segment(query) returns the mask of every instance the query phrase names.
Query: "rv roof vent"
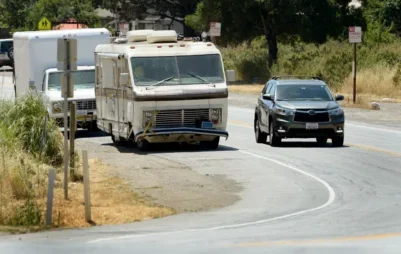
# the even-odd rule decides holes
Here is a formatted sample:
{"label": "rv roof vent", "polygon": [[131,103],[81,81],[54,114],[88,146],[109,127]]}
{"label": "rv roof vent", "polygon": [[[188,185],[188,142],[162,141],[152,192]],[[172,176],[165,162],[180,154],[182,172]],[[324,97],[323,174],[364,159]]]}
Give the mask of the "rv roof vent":
{"label": "rv roof vent", "polygon": [[154,31],[148,34],[147,39],[148,43],[155,43],[160,42],[158,43],[167,42],[177,42],[177,35],[176,31],[172,30],[165,30],[163,31]]}
{"label": "rv roof vent", "polygon": [[149,33],[153,32],[153,30],[135,30],[133,31],[129,31],[126,36],[129,42],[137,42],[146,41]]}

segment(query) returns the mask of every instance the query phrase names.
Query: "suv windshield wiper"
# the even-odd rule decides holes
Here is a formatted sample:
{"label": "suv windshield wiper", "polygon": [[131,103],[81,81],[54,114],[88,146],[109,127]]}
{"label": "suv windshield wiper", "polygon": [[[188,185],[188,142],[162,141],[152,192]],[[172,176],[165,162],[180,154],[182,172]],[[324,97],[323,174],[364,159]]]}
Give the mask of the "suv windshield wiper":
{"label": "suv windshield wiper", "polygon": [[205,82],[214,87],[215,87],[217,86],[213,83],[195,74],[188,72],[186,73],[191,76],[199,79]]}
{"label": "suv windshield wiper", "polygon": [[145,89],[148,89],[150,87],[157,86],[161,84],[171,80],[175,78],[175,76],[170,76],[172,77],[169,77],[158,82],[154,84],[150,85]]}

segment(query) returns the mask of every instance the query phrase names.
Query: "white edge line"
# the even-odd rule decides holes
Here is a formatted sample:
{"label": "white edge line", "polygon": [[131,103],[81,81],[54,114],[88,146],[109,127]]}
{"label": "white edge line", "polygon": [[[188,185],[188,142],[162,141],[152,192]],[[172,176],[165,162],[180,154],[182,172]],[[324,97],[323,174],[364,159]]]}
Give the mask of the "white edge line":
{"label": "white edge line", "polygon": [[315,180],[323,185],[328,191],[329,196],[327,201],[322,205],[317,207],[299,211],[294,213],[284,215],[268,219],[251,222],[230,225],[222,226],[200,229],[193,229],[177,231],[163,232],[145,234],[118,236],[119,237],[102,238],[94,240],[89,241],[86,243],[96,243],[106,241],[118,240],[132,238],[160,235],[170,234],[177,233],[183,233],[196,232],[218,230],[235,228],[267,223],[270,222],[297,216],[308,213],[317,211],[325,208],[331,205],[335,201],[336,195],[334,189],[325,181],[319,178],[314,175],[299,169],[293,166],[284,163],[277,160],[266,157],[249,152],[245,151],[238,151],[240,152],[260,159],[264,159],[290,169],[296,172],[306,176]]}
{"label": "white edge line", "polygon": [[361,127],[367,129],[383,131],[388,132],[394,133],[401,134],[401,131],[390,129],[375,127],[361,124],[353,122],[346,122],[345,124],[345,128],[348,124],[349,125],[357,127]]}

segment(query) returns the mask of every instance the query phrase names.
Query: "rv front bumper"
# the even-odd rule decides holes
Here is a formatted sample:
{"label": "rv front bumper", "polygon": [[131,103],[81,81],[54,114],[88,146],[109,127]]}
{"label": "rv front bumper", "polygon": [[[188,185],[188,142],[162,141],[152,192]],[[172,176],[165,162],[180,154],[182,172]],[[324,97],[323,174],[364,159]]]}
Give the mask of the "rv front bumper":
{"label": "rv front bumper", "polygon": [[190,142],[205,141],[209,141],[213,140],[217,136],[226,138],[227,139],[229,135],[227,131],[213,129],[191,128],[168,128],[164,129],[151,129],[146,131],[141,131],[135,134],[135,141],[141,139],[145,139],[151,143],[176,142]]}

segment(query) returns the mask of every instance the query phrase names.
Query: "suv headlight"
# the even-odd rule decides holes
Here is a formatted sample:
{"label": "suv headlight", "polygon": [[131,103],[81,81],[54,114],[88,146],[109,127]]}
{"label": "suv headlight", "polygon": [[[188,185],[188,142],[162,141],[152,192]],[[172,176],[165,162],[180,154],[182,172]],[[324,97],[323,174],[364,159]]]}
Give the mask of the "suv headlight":
{"label": "suv headlight", "polygon": [[344,114],[344,112],[342,108],[335,108],[337,109],[330,110],[328,111],[329,115],[334,116],[339,116]]}
{"label": "suv headlight", "polygon": [[214,124],[218,124],[220,122],[221,116],[221,109],[210,109],[211,119],[211,120]]}
{"label": "suv headlight", "polygon": [[154,112],[152,111],[143,111],[143,126],[145,129],[148,125],[150,128],[153,124]]}
{"label": "suv headlight", "polygon": [[295,114],[295,110],[286,108],[284,108],[276,106],[275,109],[275,113],[280,114],[278,115],[283,115],[287,116],[288,114],[288,116],[293,115]]}
{"label": "suv headlight", "polygon": [[55,113],[62,113],[63,107],[62,102],[53,102],[52,107],[52,112]]}

